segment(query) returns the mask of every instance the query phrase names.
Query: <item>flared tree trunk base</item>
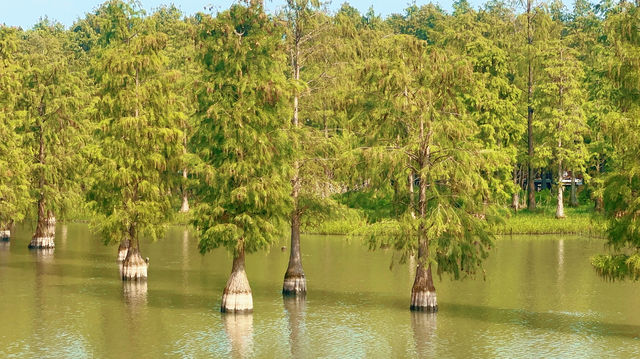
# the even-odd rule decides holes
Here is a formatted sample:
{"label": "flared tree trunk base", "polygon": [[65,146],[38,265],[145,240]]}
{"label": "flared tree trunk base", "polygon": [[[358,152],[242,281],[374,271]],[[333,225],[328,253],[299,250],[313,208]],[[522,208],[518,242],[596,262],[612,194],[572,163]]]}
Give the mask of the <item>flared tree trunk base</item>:
{"label": "flared tree trunk base", "polygon": [[222,297],[221,312],[226,313],[251,313],[253,310],[252,292],[225,292]]}
{"label": "flared tree trunk base", "polygon": [[147,280],[147,271],[148,265],[144,259],[141,256],[137,248],[129,248],[127,255],[122,265],[122,280]]}
{"label": "flared tree trunk base", "polygon": [[306,279],[303,273],[302,275],[285,275],[282,292],[284,295],[297,296],[304,296],[306,293]]}
{"label": "flared tree trunk base", "polygon": [[222,296],[221,312],[226,313],[249,313],[253,311],[253,302],[251,289],[244,268],[234,271],[233,271],[228,281]]}
{"label": "flared tree trunk base", "polygon": [[30,242],[28,246],[29,249],[50,249],[55,247],[54,238],[53,236],[45,236],[43,237],[33,237]]}
{"label": "flared tree trunk base", "polygon": [[0,241],[9,241],[11,235],[10,230],[0,230]]}
{"label": "flared tree trunk base", "polygon": [[438,309],[436,293],[435,291],[412,291],[411,300],[411,304],[410,309],[413,311],[436,312]]}

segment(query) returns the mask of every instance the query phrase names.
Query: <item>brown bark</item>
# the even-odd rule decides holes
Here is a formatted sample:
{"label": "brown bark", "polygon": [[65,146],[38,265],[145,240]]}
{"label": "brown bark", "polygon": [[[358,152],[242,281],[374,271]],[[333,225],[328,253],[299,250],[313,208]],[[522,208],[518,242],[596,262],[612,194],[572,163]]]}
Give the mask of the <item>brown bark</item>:
{"label": "brown bark", "polygon": [[[418,230],[418,263],[414,283],[412,288],[410,309],[414,311],[426,311],[433,312],[437,311],[437,303],[435,290],[432,277],[430,264],[427,264],[429,260],[428,245],[429,247],[429,239],[426,235],[426,229],[421,223]],[[420,218],[426,218],[427,200],[426,196],[427,190],[427,178],[425,169],[428,168],[430,160],[430,144],[432,133],[431,128],[425,134],[424,123],[421,122],[420,130],[421,146],[419,159],[421,171],[420,173],[419,214]]]}
{"label": "brown bark", "polygon": [[300,238],[300,218],[298,213],[294,210],[291,217],[291,244],[289,261],[287,270],[285,274],[282,293],[285,295],[306,295],[306,280],[301,261]]}
{"label": "brown bark", "polygon": [[432,276],[431,265],[427,264],[428,258],[428,241],[425,239],[421,239],[419,246],[418,257],[418,262],[415,279],[412,288],[410,309],[413,311],[423,311],[434,312],[438,309],[437,305],[436,292]]}

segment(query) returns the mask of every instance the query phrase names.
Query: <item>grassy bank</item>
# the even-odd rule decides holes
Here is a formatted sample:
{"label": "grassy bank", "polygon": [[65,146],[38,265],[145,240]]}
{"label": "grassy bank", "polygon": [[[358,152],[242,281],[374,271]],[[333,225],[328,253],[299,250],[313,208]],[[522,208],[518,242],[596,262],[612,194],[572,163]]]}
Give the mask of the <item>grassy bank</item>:
{"label": "grassy bank", "polygon": [[[525,210],[510,214],[502,223],[494,227],[494,232],[499,235],[522,234],[538,235],[543,234],[582,234],[592,236],[604,236],[605,222],[595,214],[590,206],[582,206],[577,208],[565,208],[566,218],[562,219],[555,219],[555,207],[544,207],[532,212]],[[371,231],[362,231],[366,227],[377,227],[374,231],[385,233],[385,227],[391,230],[392,224],[384,221],[373,224],[369,223],[362,214],[352,208],[349,217],[335,220],[327,221],[317,225],[305,227],[304,232],[311,234],[342,235],[355,234]]]}

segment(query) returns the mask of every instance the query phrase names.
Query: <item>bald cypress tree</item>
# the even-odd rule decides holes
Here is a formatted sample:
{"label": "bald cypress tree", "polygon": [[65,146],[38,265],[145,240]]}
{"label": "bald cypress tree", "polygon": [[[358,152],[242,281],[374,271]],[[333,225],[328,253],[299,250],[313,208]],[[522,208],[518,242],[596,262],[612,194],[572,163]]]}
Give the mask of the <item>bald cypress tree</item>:
{"label": "bald cypress tree", "polygon": [[154,241],[161,236],[171,214],[170,191],[177,177],[179,159],[183,151],[182,133],[169,105],[173,95],[168,89],[169,79],[164,72],[166,65],[166,59],[163,53],[167,40],[167,35],[157,32],[152,18],[144,18],[143,13],[130,4],[115,0],[104,4],[99,10],[101,34],[98,42],[102,45],[95,64],[96,81],[99,87],[97,110],[98,121],[96,135],[99,142],[94,156],[99,176],[95,181],[89,193],[90,204],[97,215],[95,225],[106,243],[122,243],[126,249],[123,265],[122,280],[147,279],[147,264],[141,257],[139,239],[144,234]]}
{"label": "bald cypress tree", "polygon": [[62,25],[43,20],[25,34],[23,45],[21,87],[19,106],[24,112],[24,120],[21,128],[24,138],[24,144],[34,162],[31,167],[30,184],[32,195],[37,201],[37,226],[29,247],[34,248],[54,248],[54,243],[56,218],[55,213],[64,210],[65,198],[69,196],[79,170],[82,159],[80,150],[83,146],[86,120],[82,114],[81,107],[84,95],[82,91],[83,77],[76,64],[69,38]]}
{"label": "bald cypress tree", "polygon": [[606,122],[607,133],[612,137],[613,153],[609,160],[612,170],[605,179],[603,198],[605,215],[608,220],[607,235],[607,243],[614,253],[598,255],[592,258],[592,264],[598,274],[608,279],[640,279],[640,198],[640,160],[638,156],[640,145],[638,138],[640,134],[640,41],[637,30],[640,25],[640,6],[623,2],[610,10],[604,23],[608,49],[601,60],[609,68],[606,74],[615,89],[608,94],[615,107],[615,113],[607,115]]}
{"label": "bald cypress tree", "polygon": [[369,242],[370,248],[393,248],[401,253],[402,262],[414,254],[417,261],[416,273],[411,295],[411,311],[436,311],[438,307],[432,271],[432,267],[436,266],[438,273],[449,273],[456,279],[477,272],[492,243],[487,221],[494,214],[490,189],[485,174],[492,172],[489,150],[484,149],[478,135],[478,127],[465,105],[465,100],[477,88],[472,63],[450,49],[439,49],[411,36],[397,35],[376,41],[379,55],[367,61],[363,70],[366,95],[366,117],[360,118],[369,136],[363,155],[373,169],[369,173],[376,187],[388,186],[390,178],[406,178],[411,171],[417,178],[418,198],[395,217],[396,227],[389,235],[379,235],[374,227]]}
{"label": "bald cypress tree", "polygon": [[223,246],[234,256],[231,274],[223,293],[221,312],[244,312],[253,310],[251,291],[245,271],[245,254],[266,248],[276,240],[281,233],[281,228],[290,215],[291,169],[288,160],[292,150],[287,133],[290,125],[289,82],[286,77],[286,56],[283,50],[283,28],[267,15],[259,2],[252,1],[245,4],[237,4],[214,18],[203,15],[200,27],[200,59],[204,67],[201,87],[198,94],[200,119],[191,143],[200,163],[194,169],[201,182],[195,191],[199,202],[194,212],[194,223],[199,233],[199,247],[202,254]]}
{"label": "bald cypress tree", "polygon": [[23,120],[24,112],[18,109],[18,98],[22,88],[20,78],[20,65],[17,57],[21,31],[0,25],[0,240],[8,240],[11,234],[10,232],[12,223],[21,221],[24,217],[28,206],[31,203],[28,190],[28,178],[29,164],[27,160],[27,152],[22,145],[22,135],[17,130]]}

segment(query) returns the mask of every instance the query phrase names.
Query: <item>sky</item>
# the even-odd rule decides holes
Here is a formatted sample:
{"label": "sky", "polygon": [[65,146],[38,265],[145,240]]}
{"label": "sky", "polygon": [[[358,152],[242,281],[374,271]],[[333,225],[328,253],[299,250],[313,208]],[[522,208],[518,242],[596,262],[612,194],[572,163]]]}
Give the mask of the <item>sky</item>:
{"label": "sky", "polygon": [[[25,29],[31,28],[41,17],[47,16],[51,19],[58,21],[68,27],[77,19],[82,17],[105,1],[103,0],[0,0],[0,24],[11,26],[19,26]],[[230,6],[235,0],[140,0],[146,10],[151,10],[161,5],[173,3],[186,14],[192,14],[212,5],[214,9],[223,10]],[[413,0],[350,0],[349,3],[364,13],[372,6],[377,14],[384,16],[394,13],[401,13]],[[284,0],[265,0],[266,11],[275,11],[283,5]],[[446,10],[450,11],[453,0],[432,0]],[[329,7],[332,10],[336,11],[345,0],[333,0]],[[483,0],[470,0],[471,4],[475,7],[484,2]],[[428,0],[416,0],[417,5],[427,4]]]}

